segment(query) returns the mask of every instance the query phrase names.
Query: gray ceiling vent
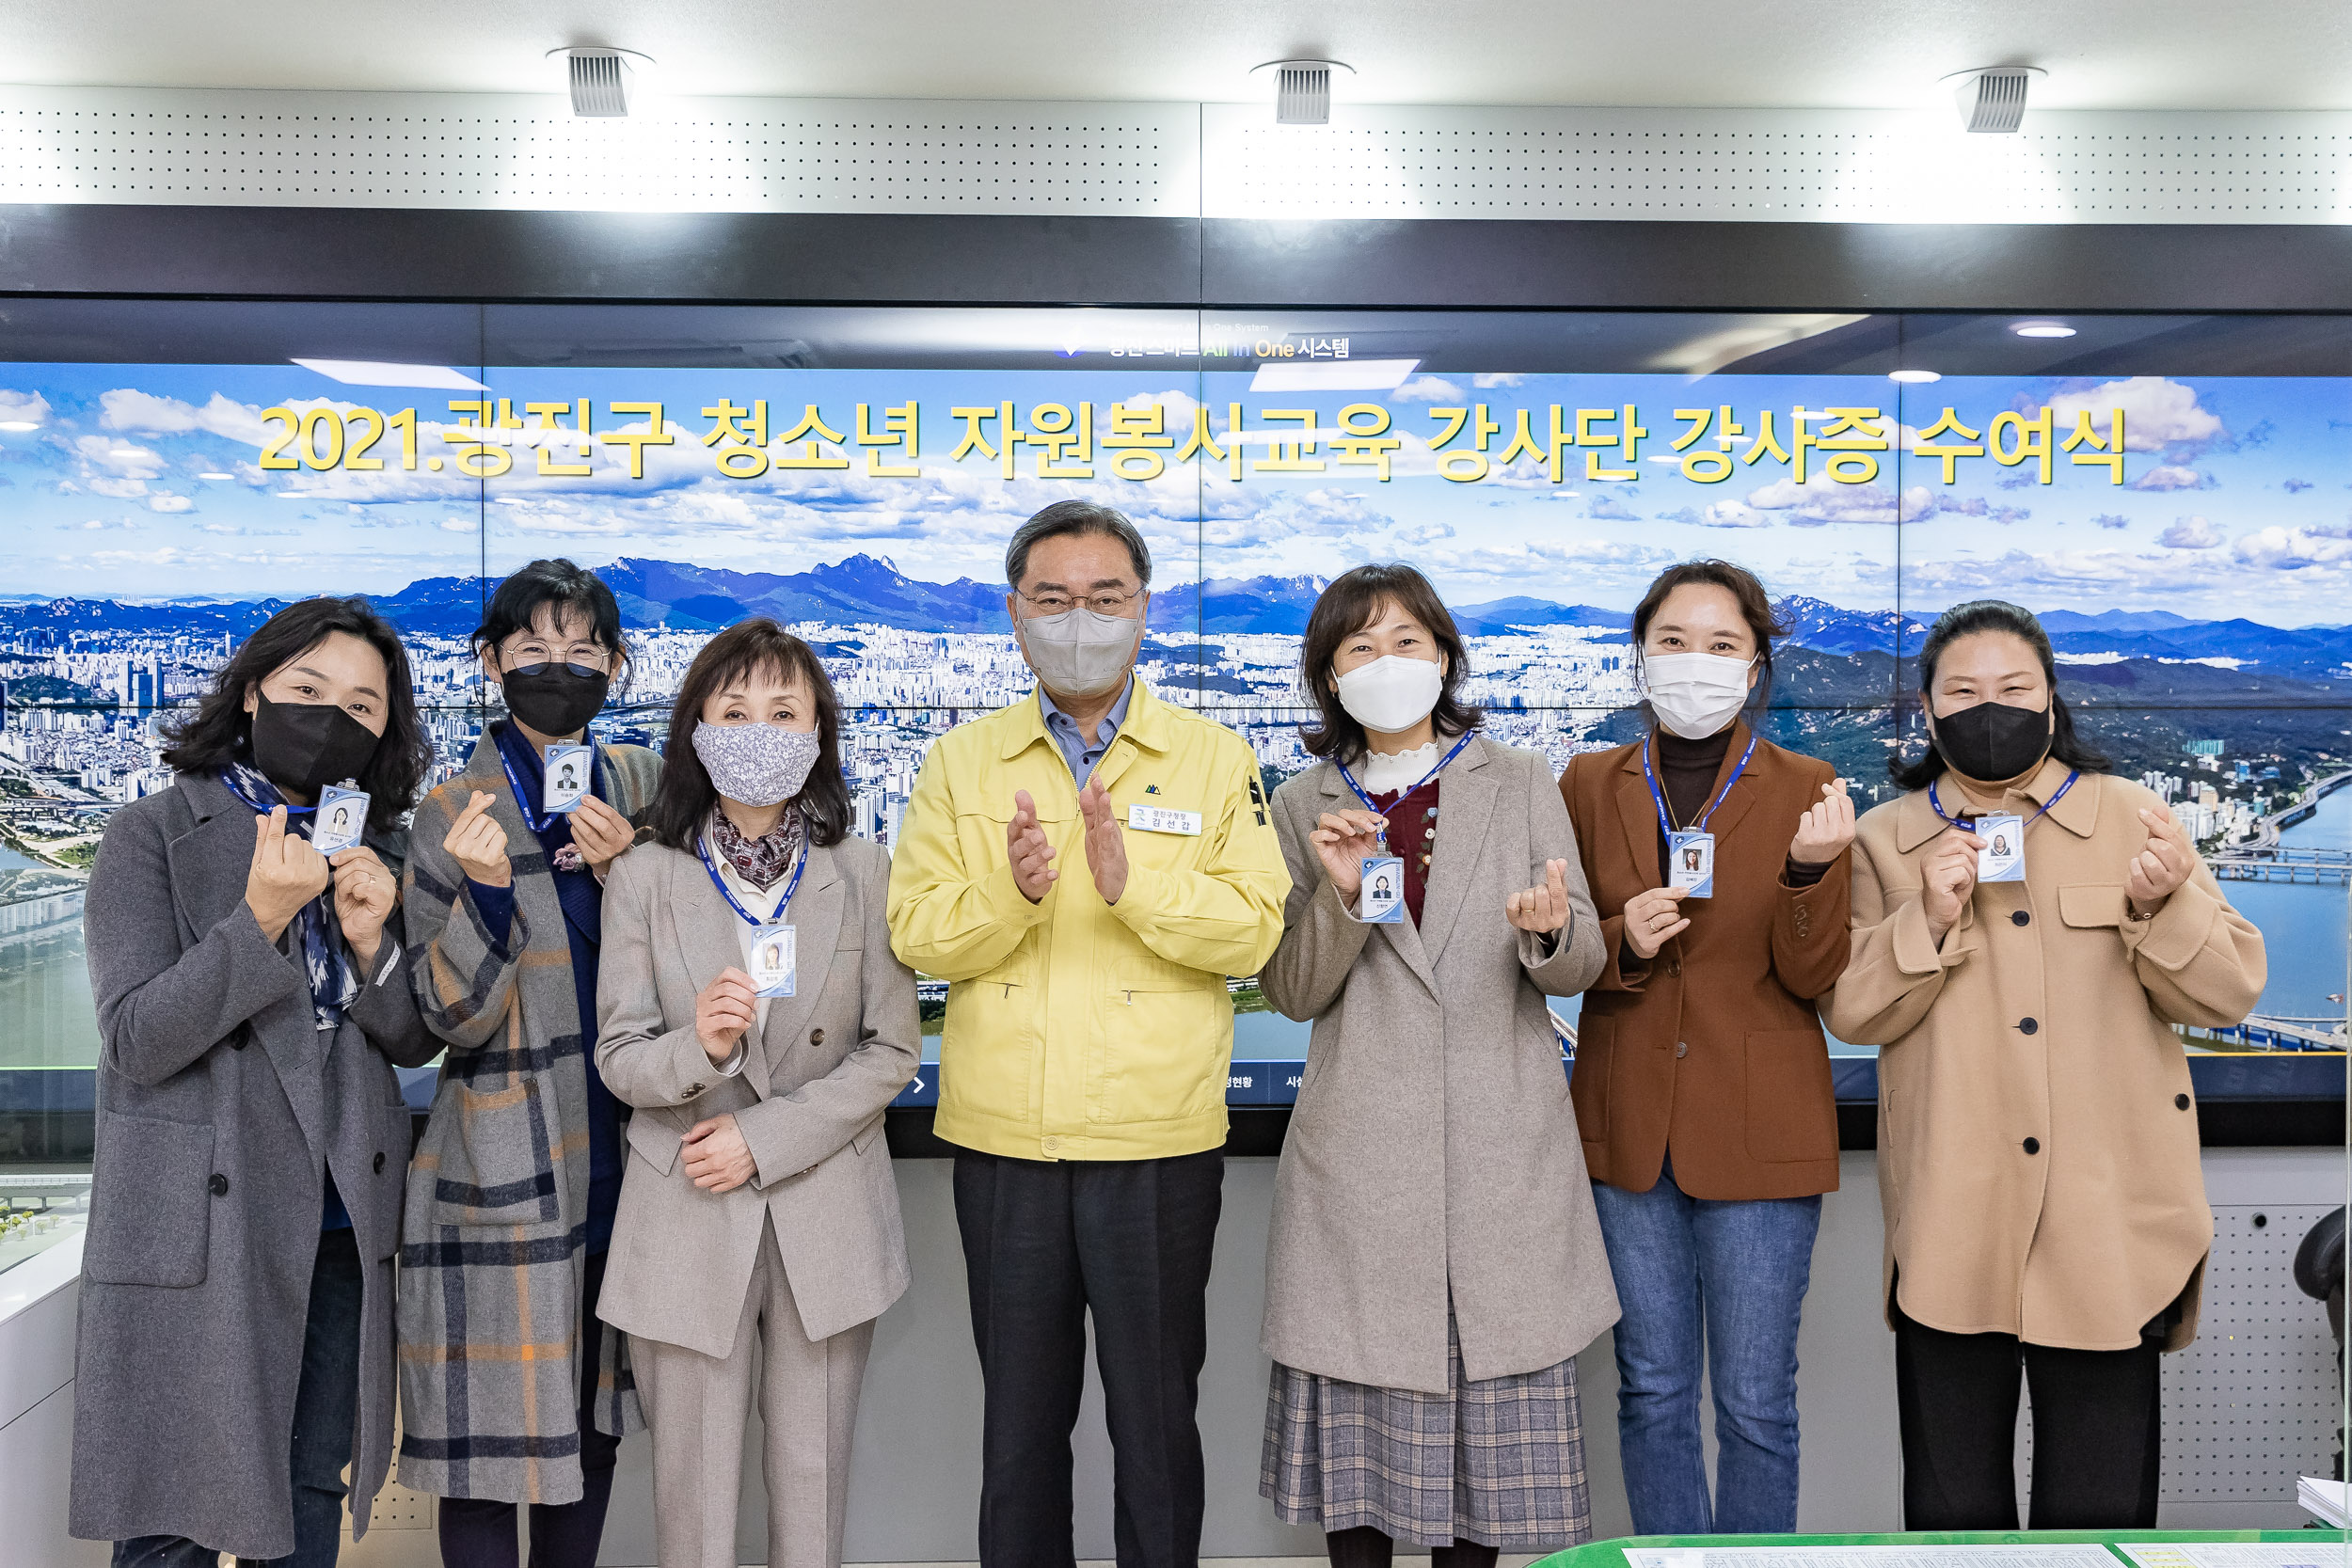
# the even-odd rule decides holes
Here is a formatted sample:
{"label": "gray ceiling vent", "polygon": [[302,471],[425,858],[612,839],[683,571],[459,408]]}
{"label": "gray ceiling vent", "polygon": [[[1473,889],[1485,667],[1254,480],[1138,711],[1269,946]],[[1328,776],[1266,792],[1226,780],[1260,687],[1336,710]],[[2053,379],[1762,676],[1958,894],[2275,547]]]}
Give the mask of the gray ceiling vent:
{"label": "gray ceiling vent", "polygon": [[2046,73],[2039,68],[2016,66],[1970,70],[1944,79],[1953,87],[1955,103],[1964,130],[1971,133],[2014,133],[2020,131],[2031,80]]}
{"label": "gray ceiling vent", "polygon": [[1343,62],[1316,58],[1297,58],[1268,62],[1253,69],[1252,75],[1269,71],[1275,74],[1277,124],[1323,125],[1329,123],[1333,71],[1354,71]]}
{"label": "gray ceiling vent", "polygon": [[628,116],[635,90],[637,66],[652,64],[649,58],[636,52],[604,47],[571,47],[549,52],[564,58],[572,112],[577,117],[619,118]]}

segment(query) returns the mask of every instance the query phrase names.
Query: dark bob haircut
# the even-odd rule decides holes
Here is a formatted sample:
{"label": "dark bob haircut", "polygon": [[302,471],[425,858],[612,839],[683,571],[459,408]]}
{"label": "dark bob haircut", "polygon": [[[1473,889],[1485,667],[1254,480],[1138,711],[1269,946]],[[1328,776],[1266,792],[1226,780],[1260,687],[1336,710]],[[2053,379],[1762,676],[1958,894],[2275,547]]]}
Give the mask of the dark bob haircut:
{"label": "dark bob haircut", "polygon": [[[1931,711],[1931,693],[1938,661],[1954,641],[1980,632],[2007,633],[2027,642],[2039,658],[2050,693],[2053,716],[2051,756],[2069,768],[2092,774],[2111,771],[2111,760],[2079,737],[2069,705],[2058,692],[2053,647],[2046,634],[2031,612],[2006,601],[1987,599],[1960,604],[1945,611],[1932,626],[1918,656],[1919,688],[1923,718]],[[1891,756],[1887,764],[1892,780],[1904,790],[1919,790],[1937,780],[1949,767],[1930,735],[1923,754],[1909,762]]]}
{"label": "dark bob haircut", "polygon": [[1302,726],[1301,742],[1312,755],[1350,765],[1359,760],[1370,748],[1365,729],[1341,705],[1336,690],[1335,660],[1343,643],[1391,603],[1428,630],[1444,657],[1447,671],[1431,718],[1439,735],[1460,736],[1479,724],[1483,711],[1459,700],[1458,691],[1469,672],[1468,651],[1449,611],[1427,578],[1408,564],[1394,562],[1359,565],[1332,580],[1318,598],[1310,616],[1301,651],[1299,684],[1302,696],[1318,709],[1320,724]]}
{"label": "dark bob haircut", "polygon": [[1151,583],[1152,564],[1148,547],[1139,531],[1123,514],[1112,508],[1085,500],[1068,499],[1049,504],[1022,524],[1009,543],[1006,557],[1007,584],[1017,593],[1027,575],[1029,555],[1036,545],[1052,538],[1075,535],[1103,535],[1115,538],[1127,548],[1137,581],[1147,589]]}
{"label": "dark bob haircut", "polygon": [[1631,641],[1638,659],[1651,624],[1673,590],[1687,585],[1710,585],[1730,592],[1754,637],[1757,648],[1758,673],[1742,710],[1752,719],[1768,707],[1773,677],[1772,643],[1789,630],[1772,605],[1760,580],[1749,570],[1720,559],[1705,559],[1679,563],[1663,570],[1648,588],[1632,613]]}
{"label": "dark bob haircut", "polygon": [[[478,655],[499,648],[510,636],[532,629],[542,607],[553,607],[560,626],[567,611],[589,624],[591,639],[609,652],[626,657],[619,607],[612,590],[598,576],[565,558],[534,560],[501,580],[490,594],[482,623],[470,636],[470,647]],[[627,666],[625,662],[616,673],[616,686],[626,686]]]}
{"label": "dark bob haircut", "polygon": [[233,762],[252,765],[251,721],[243,705],[247,691],[334,634],[347,633],[371,644],[387,667],[386,724],[376,748],[358,781],[370,797],[369,825],[380,832],[392,830],[415,803],[434,755],[417,713],[410,664],[394,627],[362,597],[307,599],[284,608],[250,635],[217,673],[214,686],[193,711],[167,721],[161,731],[169,747],[161,754],[165,763],[181,773],[211,773]]}
{"label": "dark bob haircut", "polygon": [[691,853],[719,797],[691,742],[706,701],[739,679],[770,672],[804,682],[815,697],[820,751],[797,800],[812,842],[824,847],[839,843],[850,831],[850,801],[839,757],[840,705],[836,694],[813,648],[771,619],[760,617],[739,622],[707,642],[691,666],[674,701],[660,782],[648,816],[659,842]]}

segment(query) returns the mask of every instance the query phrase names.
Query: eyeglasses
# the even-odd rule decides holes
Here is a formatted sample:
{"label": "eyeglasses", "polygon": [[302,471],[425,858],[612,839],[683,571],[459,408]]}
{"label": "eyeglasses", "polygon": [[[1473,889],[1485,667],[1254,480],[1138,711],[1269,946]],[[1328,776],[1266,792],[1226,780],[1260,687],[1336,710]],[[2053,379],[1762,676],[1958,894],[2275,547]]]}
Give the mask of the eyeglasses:
{"label": "eyeglasses", "polygon": [[1123,617],[1127,609],[1144,595],[1142,589],[1130,593],[1103,592],[1081,597],[1056,593],[1034,596],[1016,592],[1016,595],[1041,616],[1054,616],[1081,606],[1104,616]]}
{"label": "eyeglasses", "polygon": [[561,661],[574,675],[587,679],[609,673],[614,655],[596,643],[578,642],[558,649],[539,640],[528,640],[502,650],[502,657],[507,673],[531,677],[544,673],[551,664]]}

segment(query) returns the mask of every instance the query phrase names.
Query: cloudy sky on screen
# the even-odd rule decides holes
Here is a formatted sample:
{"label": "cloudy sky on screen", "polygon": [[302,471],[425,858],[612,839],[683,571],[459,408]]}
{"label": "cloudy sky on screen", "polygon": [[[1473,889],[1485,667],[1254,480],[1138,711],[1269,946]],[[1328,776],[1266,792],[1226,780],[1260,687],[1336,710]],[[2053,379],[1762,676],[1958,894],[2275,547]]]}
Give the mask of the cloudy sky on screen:
{"label": "cloudy sky on screen", "polygon": [[[511,432],[514,469],[488,481],[457,473],[447,392],[345,387],[296,367],[17,365],[0,368],[0,422],[38,425],[0,436],[0,594],[129,597],[286,596],[325,590],[389,593],[422,577],[503,571],[535,555],[564,553],[593,564],[627,556],[785,573],[867,552],[918,579],[994,578],[1006,533],[1038,506],[1075,494],[1122,507],[1147,530],[1162,580],[1335,572],[1366,558],[1413,560],[1457,603],[1514,594],[1626,608],[1659,565],[1692,555],[1724,555],[1756,568],[1776,594],[1806,594],[1850,609],[1925,611],[1990,593],[2048,610],[2163,609],[2197,618],[2242,615],[2276,626],[2344,622],[2352,600],[2352,382],[2311,378],[2084,381],[1962,378],[1906,388],[1875,376],[1422,375],[1386,392],[1250,393],[1248,372],[1094,372],[490,370],[490,395],[513,402],[594,400],[598,432],[647,426],[646,415],[612,415],[613,401],[661,401],[675,445],[649,451],[645,479],[629,480],[623,448],[601,447],[588,477],[540,477],[533,440],[575,463],[570,433]],[[1714,484],[1683,478],[1671,444],[1689,428],[1674,409],[1729,405],[1747,434],[1730,451],[1744,460],[1768,408],[1786,447],[1796,410],[1877,406],[1893,445],[1911,448],[1948,405],[1979,432],[2000,411],[2054,405],[2061,441],[2086,408],[2103,435],[2113,406],[2126,410],[2125,483],[2058,452],[2047,486],[2034,466],[1964,458],[1948,486],[1934,458],[1889,450],[1870,483],[1846,485],[1764,456]],[[1644,427],[1632,482],[1586,479],[1584,452],[1570,451],[1564,483],[1526,458],[1467,484],[1438,475],[1434,407],[1486,404],[1499,459],[1523,408],[1541,440],[1553,404],[1637,408]],[[377,444],[383,472],[260,470],[264,406],[419,408],[421,457],[442,456],[443,472],[400,470],[396,437]],[[1009,401],[1025,427],[1041,404],[1095,404],[1095,480],[1040,480],[1028,447],[1009,482],[993,457],[949,458],[965,428],[950,408]],[[1232,401],[1242,402],[1248,467],[1236,483],[1221,463],[1183,465],[1141,483],[1109,477],[1108,404],[1157,403],[1180,450],[1203,402],[1220,446]],[[772,457],[805,452],[783,442],[811,403],[848,440],[849,470],[780,469],[740,482],[718,474],[704,406],[768,399]],[[919,477],[870,479],[855,437],[855,404],[882,410],[914,399],[921,406]],[[1391,479],[1335,460],[1343,409],[1364,402],[1390,415]],[[1321,473],[1259,472],[1269,439],[1298,440],[1299,422],[1263,419],[1266,409],[1311,409]],[[1601,467],[1625,467],[1614,447],[1597,451]],[[1714,425],[1689,451],[1717,447]]]}

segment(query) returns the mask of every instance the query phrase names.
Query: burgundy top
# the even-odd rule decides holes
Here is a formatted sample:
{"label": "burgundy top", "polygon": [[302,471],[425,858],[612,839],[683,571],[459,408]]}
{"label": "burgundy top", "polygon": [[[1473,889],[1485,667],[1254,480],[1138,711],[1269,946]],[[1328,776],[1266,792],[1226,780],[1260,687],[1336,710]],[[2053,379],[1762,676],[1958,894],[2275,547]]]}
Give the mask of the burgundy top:
{"label": "burgundy top", "polygon": [[1404,898],[1409,916],[1417,928],[1422,918],[1428,871],[1436,836],[1441,779],[1432,779],[1400,800],[1395,790],[1370,796],[1375,808],[1387,819],[1389,852],[1404,860]]}

